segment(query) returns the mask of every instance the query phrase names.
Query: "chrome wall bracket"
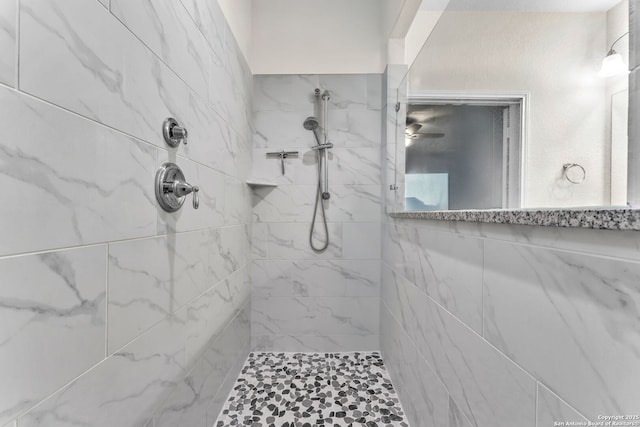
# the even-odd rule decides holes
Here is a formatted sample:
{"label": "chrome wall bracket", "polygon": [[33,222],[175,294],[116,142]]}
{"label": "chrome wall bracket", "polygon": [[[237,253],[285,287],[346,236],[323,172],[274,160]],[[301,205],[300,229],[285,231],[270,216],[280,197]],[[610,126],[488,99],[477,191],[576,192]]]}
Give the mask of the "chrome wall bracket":
{"label": "chrome wall bracket", "polygon": [[163,123],[163,135],[166,143],[171,147],[176,148],[182,141],[186,146],[187,142],[188,133],[186,128],[180,126],[175,119],[170,117],[166,119]]}
{"label": "chrome wall bracket", "polygon": [[199,187],[190,184],[186,182],[185,177],[181,169],[175,163],[167,162],[162,165],[156,174],[155,183],[155,191],[157,200],[160,206],[167,212],[175,212],[181,208],[188,194],[193,193],[193,208],[198,210],[199,204],[199,200],[198,195]]}
{"label": "chrome wall bracket", "polygon": [[277,157],[280,159],[281,163],[281,169],[282,175],[285,175],[285,164],[284,160],[288,158],[289,157],[296,157],[300,154],[299,153],[298,151],[285,151],[283,150],[279,152],[270,152],[266,153],[267,157]]}

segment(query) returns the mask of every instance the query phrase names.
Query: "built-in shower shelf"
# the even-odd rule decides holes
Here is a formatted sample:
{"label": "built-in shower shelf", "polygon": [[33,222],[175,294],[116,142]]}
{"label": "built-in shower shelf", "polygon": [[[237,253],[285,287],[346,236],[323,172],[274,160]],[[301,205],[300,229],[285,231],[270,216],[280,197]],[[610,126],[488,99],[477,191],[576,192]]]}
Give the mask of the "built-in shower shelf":
{"label": "built-in shower shelf", "polygon": [[253,188],[266,187],[275,187],[279,186],[276,183],[264,180],[258,179],[249,179],[245,181],[249,186]]}

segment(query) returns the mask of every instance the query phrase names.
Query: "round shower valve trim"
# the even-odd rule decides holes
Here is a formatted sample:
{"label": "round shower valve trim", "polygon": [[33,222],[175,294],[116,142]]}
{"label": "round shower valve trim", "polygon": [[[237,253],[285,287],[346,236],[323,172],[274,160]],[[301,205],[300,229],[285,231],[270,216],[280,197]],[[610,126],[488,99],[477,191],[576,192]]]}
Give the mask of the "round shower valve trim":
{"label": "round shower valve trim", "polygon": [[187,195],[193,192],[193,208],[198,210],[199,204],[199,199],[198,197],[199,187],[186,182],[185,177],[181,169],[175,163],[167,162],[162,165],[156,174],[155,185],[155,191],[157,200],[160,206],[167,212],[174,212],[180,209],[184,203]]}
{"label": "round shower valve trim", "polygon": [[188,133],[187,129],[179,125],[176,119],[170,117],[166,119],[163,123],[163,135],[166,143],[171,147],[176,148],[182,141],[186,146],[187,142]]}

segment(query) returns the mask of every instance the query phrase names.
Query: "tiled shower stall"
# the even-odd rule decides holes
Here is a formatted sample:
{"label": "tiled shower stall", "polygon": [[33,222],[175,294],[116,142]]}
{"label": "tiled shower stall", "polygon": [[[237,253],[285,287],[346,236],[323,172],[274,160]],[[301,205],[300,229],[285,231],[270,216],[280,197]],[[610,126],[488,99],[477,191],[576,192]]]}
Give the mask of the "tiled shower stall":
{"label": "tiled shower stall", "polygon": [[[390,65],[384,74],[253,76],[216,1],[44,0],[1,1],[0,110],[8,123],[0,140],[0,170],[6,202],[0,206],[0,323],[0,426],[213,426],[249,351],[298,352],[381,351],[411,426],[458,427],[545,427],[560,419],[584,420],[603,415],[638,412],[639,344],[640,262],[638,233],[393,219],[386,211],[396,200],[389,186],[402,183],[393,167],[398,154],[395,101],[405,67]],[[327,207],[331,245],[324,254],[315,254],[308,246],[316,170],[313,135],[301,125],[314,111],[314,88],[330,89],[330,187],[332,195]],[[168,214],[157,207],[153,185],[154,172],[164,161],[178,162],[189,181],[200,186],[201,207]],[[162,139],[162,121],[171,115],[189,128],[188,144],[169,150]],[[286,159],[284,176],[279,161],[264,154],[282,149],[299,151],[299,157]],[[638,109],[636,55],[632,55],[632,113]],[[632,157],[640,140],[635,120],[630,127]],[[248,178],[275,182],[277,187],[248,187]],[[637,34],[636,2],[632,1],[632,38]]]}

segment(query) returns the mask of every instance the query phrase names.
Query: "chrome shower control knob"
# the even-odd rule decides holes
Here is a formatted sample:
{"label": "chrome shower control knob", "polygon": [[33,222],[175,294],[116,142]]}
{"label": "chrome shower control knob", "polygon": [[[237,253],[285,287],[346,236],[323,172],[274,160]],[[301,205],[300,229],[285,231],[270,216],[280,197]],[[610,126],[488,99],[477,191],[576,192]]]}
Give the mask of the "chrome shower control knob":
{"label": "chrome shower control knob", "polygon": [[160,206],[167,212],[175,212],[181,208],[188,194],[193,193],[193,205],[194,209],[198,209],[199,205],[199,196],[198,198],[199,187],[186,182],[183,172],[176,164],[169,162],[163,164],[156,174],[155,187],[156,197]]}
{"label": "chrome shower control knob", "polygon": [[163,124],[163,135],[166,143],[170,146],[176,148],[182,141],[186,146],[187,142],[188,133],[187,129],[179,125],[177,121],[173,118],[167,118]]}

